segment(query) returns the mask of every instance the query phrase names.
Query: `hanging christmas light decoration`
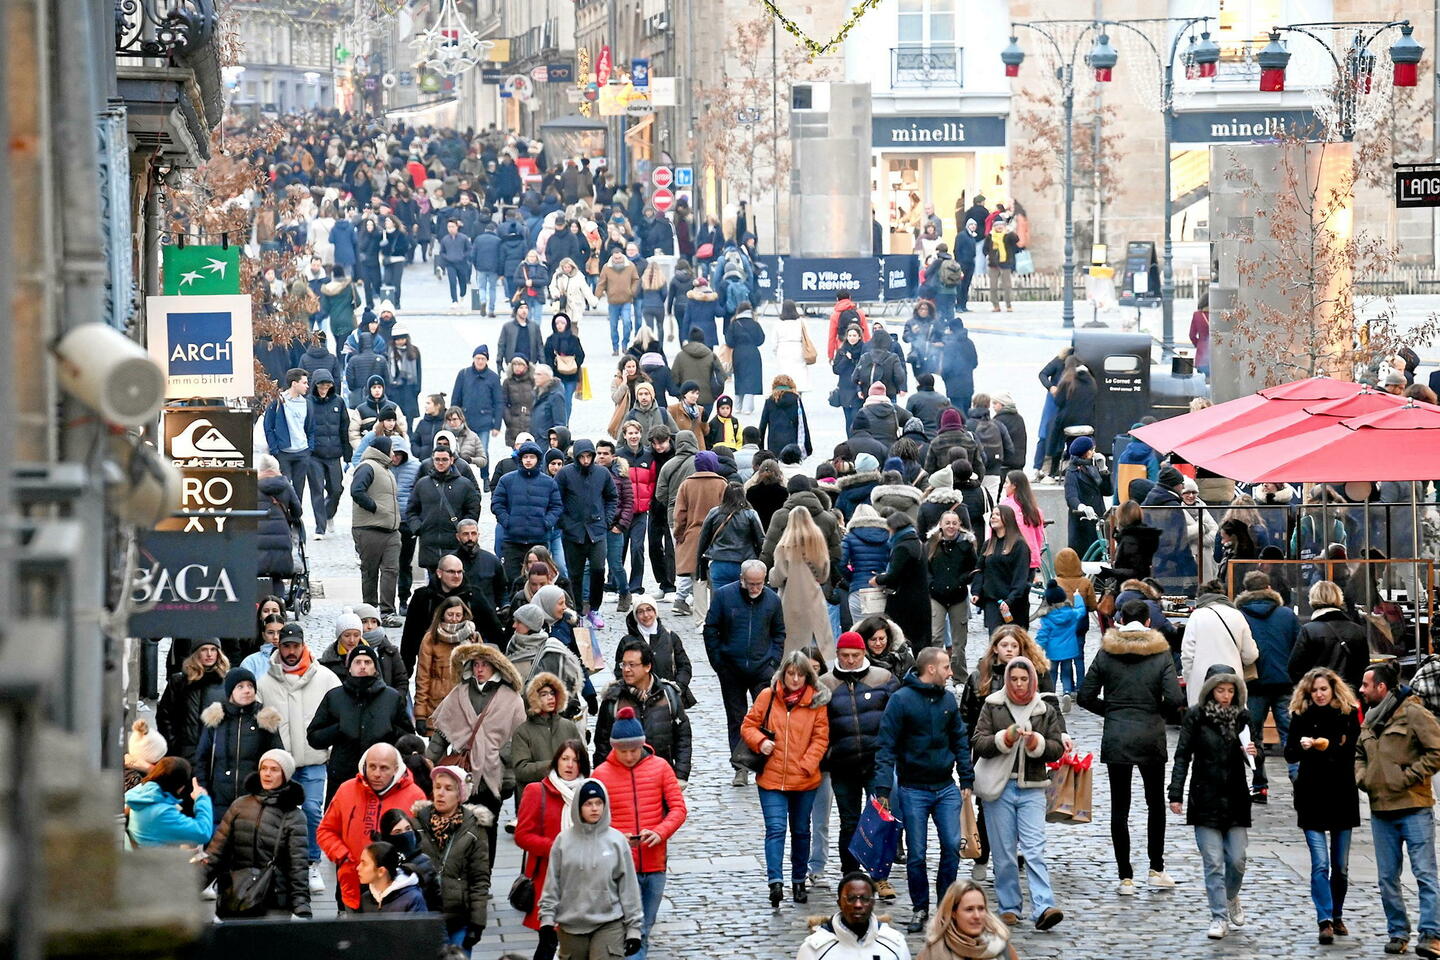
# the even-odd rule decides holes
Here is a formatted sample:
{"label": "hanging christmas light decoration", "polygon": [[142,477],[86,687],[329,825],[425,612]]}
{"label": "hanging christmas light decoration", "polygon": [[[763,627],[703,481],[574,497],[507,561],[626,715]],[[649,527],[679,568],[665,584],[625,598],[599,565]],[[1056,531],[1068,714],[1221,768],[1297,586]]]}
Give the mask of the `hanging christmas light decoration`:
{"label": "hanging christmas light decoration", "polygon": [[457,8],[456,0],[444,0],[438,16],[430,28],[418,34],[411,42],[417,53],[421,64],[435,73],[445,76],[455,76],[474,68],[484,61],[486,51],[495,44],[491,41],[482,39],[470,28]]}

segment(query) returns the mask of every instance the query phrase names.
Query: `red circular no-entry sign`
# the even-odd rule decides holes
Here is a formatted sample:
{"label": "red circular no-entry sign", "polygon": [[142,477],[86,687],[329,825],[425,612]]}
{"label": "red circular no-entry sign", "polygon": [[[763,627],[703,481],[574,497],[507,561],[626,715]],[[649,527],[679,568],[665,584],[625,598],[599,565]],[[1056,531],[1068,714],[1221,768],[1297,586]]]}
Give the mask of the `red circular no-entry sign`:
{"label": "red circular no-entry sign", "polygon": [[669,188],[662,187],[655,190],[650,197],[651,205],[658,211],[662,213],[667,212],[675,204],[675,197],[673,192]]}

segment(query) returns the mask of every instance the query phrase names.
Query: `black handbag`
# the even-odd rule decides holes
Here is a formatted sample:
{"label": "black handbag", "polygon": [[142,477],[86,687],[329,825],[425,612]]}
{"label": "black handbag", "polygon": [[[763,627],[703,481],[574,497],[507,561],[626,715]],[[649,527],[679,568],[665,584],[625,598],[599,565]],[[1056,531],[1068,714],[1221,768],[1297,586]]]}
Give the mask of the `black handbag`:
{"label": "black handbag", "polygon": [[[749,770],[757,775],[764,771],[770,757],[752,750],[742,738],[737,740],[736,745],[732,751],[731,761],[732,765]],[[775,741],[775,733],[767,727],[772,707],[773,709],[774,692],[772,688],[770,700],[767,704],[765,720],[760,729],[767,739]]]}
{"label": "black handbag", "polygon": [[275,863],[273,859],[263,868],[251,867],[229,871],[219,898],[219,913],[227,917],[263,916],[269,901],[275,878]]}
{"label": "black handbag", "polygon": [[[529,856],[527,852],[522,861],[522,870],[513,882],[507,896],[508,902],[516,911],[527,914],[533,909],[536,901],[536,892],[533,878],[526,872]],[[541,787],[542,805],[540,820],[542,830],[545,819],[545,809],[548,798],[543,783]]]}
{"label": "black handbag", "polygon": [[839,408],[843,406],[843,400],[840,388],[837,386],[831,390],[828,399],[829,405]]}

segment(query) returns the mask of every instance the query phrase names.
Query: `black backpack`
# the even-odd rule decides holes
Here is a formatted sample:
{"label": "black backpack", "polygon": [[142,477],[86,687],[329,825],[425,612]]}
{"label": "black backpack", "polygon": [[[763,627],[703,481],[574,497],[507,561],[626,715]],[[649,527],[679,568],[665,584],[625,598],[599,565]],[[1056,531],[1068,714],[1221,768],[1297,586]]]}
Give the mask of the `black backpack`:
{"label": "black backpack", "polygon": [[999,426],[989,418],[977,419],[971,421],[971,432],[980,447],[985,460],[985,466],[987,470],[1001,465],[1003,461],[1003,444]]}
{"label": "black backpack", "polygon": [[837,331],[843,338],[844,331],[852,322],[858,326],[860,323],[860,316],[857,308],[853,306],[845,308],[838,316]]}

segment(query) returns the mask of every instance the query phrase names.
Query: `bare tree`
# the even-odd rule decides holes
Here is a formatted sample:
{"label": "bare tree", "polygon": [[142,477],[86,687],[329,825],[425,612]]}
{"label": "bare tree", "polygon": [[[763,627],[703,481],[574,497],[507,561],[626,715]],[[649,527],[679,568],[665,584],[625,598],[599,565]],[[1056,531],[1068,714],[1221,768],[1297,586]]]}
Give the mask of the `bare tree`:
{"label": "bare tree", "polygon": [[1381,363],[1407,347],[1413,349],[1429,343],[1440,329],[1440,319],[1432,314],[1419,324],[1398,324],[1393,296],[1357,293],[1386,275],[1400,255],[1395,247],[1365,230],[1351,227],[1354,186],[1379,162],[1372,153],[1389,149],[1385,137],[1352,145],[1354,156],[1334,183],[1325,183],[1326,159],[1339,145],[1309,142],[1292,134],[1277,141],[1273,186],[1264,188],[1254,169],[1235,160],[1225,178],[1240,185],[1242,195],[1254,200],[1254,231],[1226,236],[1244,243],[1235,265],[1241,288],[1267,292],[1262,296],[1240,296],[1226,314],[1228,333],[1214,332],[1212,349],[1227,351],[1250,376],[1272,385],[1310,376],[1327,375],[1347,379],[1373,375]]}

